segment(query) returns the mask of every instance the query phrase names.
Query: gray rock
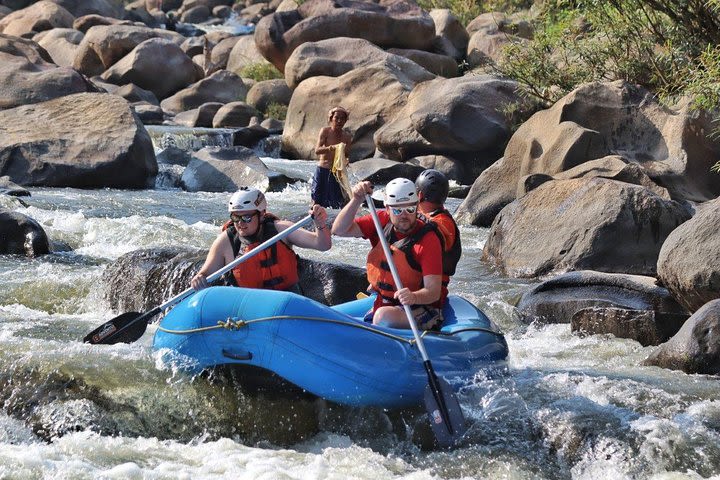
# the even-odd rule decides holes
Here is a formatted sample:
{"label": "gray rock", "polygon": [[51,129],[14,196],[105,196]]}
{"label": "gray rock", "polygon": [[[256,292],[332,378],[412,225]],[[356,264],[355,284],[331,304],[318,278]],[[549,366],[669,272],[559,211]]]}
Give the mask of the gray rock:
{"label": "gray rock", "polygon": [[643,363],[647,365],[652,365],[675,370],[681,370],[689,374],[705,374],[720,375],[720,300],[713,300],[702,307],[687,320],[678,333],[667,342],[659,346]]}
{"label": "gray rock", "polygon": [[[194,249],[168,249],[137,250],[123,255],[107,268],[103,274],[103,282],[105,286],[105,296],[114,311],[147,311],[163,303],[189,287],[190,279],[201,267],[205,259],[206,251]],[[299,264],[300,286],[305,295],[321,303],[332,305],[354,300],[357,293],[365,291],[368,286],[364,269],[346,265],[315,261],[301,258]]]}
{"label": "gray rock", "polygon": [[157,166],[154,152],[149,134],[123,98],[114,95],[94,93],[84,93],[63,97],[38,104],[0,111],[0,175],[8,175],[13,182],[23,185],[88,188],[144,188],[153,184]]}
{"label": "gray rock", "polygon": [[567,273],[546,281],[534,287],[522,296],[516,307],[525,322],[537,321],[545,323],[571,323],[572,331],[587,334],[612,334],[619,338],[631,338],[645,345],[656,345],[665,341],[677,332],[690,314],[675,301],[667,290],[657,285],[654,278],[634,275],[614,274],[585,270]]}
{"label": "gray rock", "polygon": [[270,172],[253,151],[241,146],[233,147],[206,147],[194,153],[193,157],[183,173],[182,180],[183,189],[190,191],[234,192],[242,186],[252,186],[264,191],[268,189],[270,183],[269,176]]}
{"label": "gray rock", "polygon": [[294,49],[306,42],[338,37],[363,38],[383,48],[393,47],[425,50],[431,48],[435,35],[435,26],[430,16],[413,2],[406,2],[402,0],[386,3],[357,2],[342,0],[331,2],[327,0],[308,0],[300,5],[297,10],[278,12],[265,16],[257,25],[255,33],[255,41],[260,52],[281,71]]}
{"label": "gray rock", "polygon": [[663,283],[683,305],[691,311],[695,311],[712,300],[720,298],[720,235],[717,230],[720,223],[720,198],[701,205],[692,219],[681,225],[670,234],[663,244],[658,257],[658,276]]}
{"label": "gray rock", "polygon": [[483,251],[483,259],[492,262],[508,275],[515,277],[535,277],[558,271],[591,269],[600,271],[655,276],[657,260],[661,246],[672,230],[689,218],[689,213],[676,202],[663,199],[644,187],[599,177],[549,181],[504,208],[495,219]]}
{"label": "gray rock", "polygon": [[26,189],[18,185],[11,181],[9,176],[2,176],[0,179],[0,194],[18,197],[25,196],[31,196],[30,192]]}
{"label": "gray rock", "polygon": [[[131,83],[150,91],[159,99],[164,99],[202,78],[203,72],[173,41],[160,38],[151,38],[139,44],[128,54],[104,72],[101,76],[106,81],[119,85]],[[167,110],[163,102],[163,109]]]}
{"label": "gray rock", "polygon": [[394,179],[400,177],[407,178],[414,181],[417,177],[425,168],[421,166],[382,158],[370,158],[352,163],[349,168],[352,175],[363,181],[367,180],[379,184],[385,184]]}
{"label": "gray rock", "polygon": [[31,218],[23,214],[2,208],[0,208],[0,254],[5,254],[24,255],[29,257],[33,257],[49,253],[50,249],[48,238],[45,232],[38,222]]}
{"label": "gray rock", "polygon": [[193,84],[171,96],[162,100],[161,105],[164,111],[176,113],[198,107],[204,103],[211,102],[216,102],[224,104],[245,99],[247,92],[247,88],[242,79],[233,73],[225,70],[221,70]]}
{"label": "gray rock", "polygon": [[[314,151],[320,129],[327,126],[327,114],[331,108],[339,105],[352,106],[345,129],[352,135],[352,146],[349,153],[351,162],[371,156],[376,150],[374,135],[387,119],[395,116],[406,102],[410,91],[417,84],[435,77],[417,64],[395,55],[386,61],[378,62],[368,66],[355,69],[339,77],[312,77],[302,82],[294,91],[288,108],[283,135],[283,149],[291,158],[310,159],[318,158]],[[401,58],[402,62],[394,61]]]}

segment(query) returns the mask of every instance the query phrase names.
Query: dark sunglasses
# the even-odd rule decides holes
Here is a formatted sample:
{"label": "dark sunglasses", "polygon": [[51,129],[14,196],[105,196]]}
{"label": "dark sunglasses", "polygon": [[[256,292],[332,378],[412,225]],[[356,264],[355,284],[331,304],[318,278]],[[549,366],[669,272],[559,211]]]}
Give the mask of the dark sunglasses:
{"label": "dark sunglasses", "polygon": [[230,213],[230,218],[232,222],[237,223],[241,222],[247,224],[251,222],[256,214],[256,213],[247,214],[243,215],[239,215],[234,213]]}
{"label": "dark sunglasses", "polygon": [[417,208],[416,204],[411,206],[397,208],[395,207],[391,207],[391,212],[395,215],[399,215],[403,213],[403,211],[409,214],[414,214]]}

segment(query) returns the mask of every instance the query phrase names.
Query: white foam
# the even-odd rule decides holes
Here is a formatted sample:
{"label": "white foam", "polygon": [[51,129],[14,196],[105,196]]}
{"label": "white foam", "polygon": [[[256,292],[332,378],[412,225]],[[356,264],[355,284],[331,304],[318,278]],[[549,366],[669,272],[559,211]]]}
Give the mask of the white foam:
{"label": "white foam", "polygon": [[392,479],[422,480],[438,478],[428,470],[419,470],[396,458],[383,456],[368,449],[355,446],[326,446],[313,453],[287,449],[264,449],[249,447],[228,439],[183,443],[144,438],[105,437],[91,432],[78,432],[61,437],[51,444],[10,445],[0,443],[0,474],[11,472],[19,478],[79,478],[130,479],[163,478],[202,480],[211,479],[256,480],[297,479],[365,479],[369,480]]}

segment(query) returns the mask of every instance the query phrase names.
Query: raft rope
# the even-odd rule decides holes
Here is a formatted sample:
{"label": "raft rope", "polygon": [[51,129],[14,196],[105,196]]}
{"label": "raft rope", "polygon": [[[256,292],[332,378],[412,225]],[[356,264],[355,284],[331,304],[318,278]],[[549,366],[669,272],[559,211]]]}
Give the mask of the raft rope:
{"label": "raft rope", "polygon": [[[185,335],[218,329],[238,330],[254,323],[278,320],[305,320],[339,324],[350,327],[362,329],[389,338],[412,345],[416,343],[415,338],[406,338],[359,323],[352,323],[345,321],[321,317],[303,316],[280,315],[276,316],[264,317],[248,320],[230,317],[223,321],[218,321],[217,325],[184,330],[172,330],[159,326],[158,330],[171,334]],[[450,336],[467,331],[479,331],[499,336],[502,336],[502,333],[481,327],[470,327],[460,329],[450,333],[423,331],[420,337],[424,337],[427,334],[446,336]]]}

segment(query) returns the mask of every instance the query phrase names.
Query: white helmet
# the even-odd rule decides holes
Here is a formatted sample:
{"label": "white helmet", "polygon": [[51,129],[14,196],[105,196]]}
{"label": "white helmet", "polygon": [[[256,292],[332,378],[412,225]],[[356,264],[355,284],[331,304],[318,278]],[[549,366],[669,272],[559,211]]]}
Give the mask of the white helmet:
{"label": "white helmet", "polygon": [[404,178],[396,178],[388,183],[385,190],[385,204],[390,206],[394,205],[410,203],[418,203],[418,197],[416,188],[414,183],[408,179]]}
{"label": "white helmet", "polygon": [[267,204],[264,194],[260,190],[243,187],[231,196],[228,203],[228,212],[250,210],[265,211]]}

